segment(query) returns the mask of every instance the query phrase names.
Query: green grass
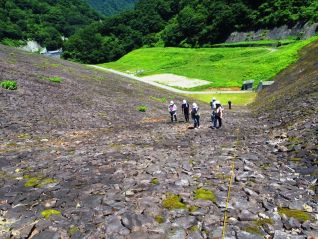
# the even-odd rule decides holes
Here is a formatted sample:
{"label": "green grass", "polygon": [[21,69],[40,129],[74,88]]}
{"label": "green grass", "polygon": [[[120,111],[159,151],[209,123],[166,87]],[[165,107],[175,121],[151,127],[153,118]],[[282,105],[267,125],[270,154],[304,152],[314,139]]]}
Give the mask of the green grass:
{"label": "green grass", "polygon": [[313,218],[309,213],[299,210],[284,208],[278,208],[278,212],[280,215],[284,214],[288,217],[290,218],[292,217],[300,221],[300,222],[304,222],[308,220],[313,220]]}
{"label": "green grass", "polygon": [[146,112],[148,108],[147,106],[141,105],[137,107],[137,110],[141,112]]}
{"label": "green grass", "polygon": [[62,82],[62,78],[60,77],[50,77],[46,79],[49,81],[55,83],[61,83]]}
{"label": "green grass", "polygon": [[17,83],[14,81],[6,80],[8,81],[4,81],[0,83],[0,86],[5,89],[10,90],[16,90],[17,88]]}
{"label": "green grass", "polygon": [[100,66],[117,70],[124,72],[135,72],[143,70],[142,76],[157,74],[170,73],[187,77],[206,80],[211,82],[206,88],[235,87],[241,87],[243,81],[252,79],[255,80],[255,87],[261,81],[269,80],[291,64],[298,60],[299,56],[298,51],[306,45],[318,39],[318,36],[302,41],[297,41],[288,45],[277,48],[259,47],[215,48],[201,48],[197,49],[181,48],[142,48],[131,52],[115,62],[101,64]]}
{"label": "green grass", "polygon": [[256,93],[252,92],[250,93],[241,93],[243,94],[237,93],[233,93],[205,94],[194,94],[188,95],[186,96],[206,103],[210,103],[212,98],[213,97],[214,97],[219,101],[220,101],[223,106],[227,106],[229,99],[232,103],[232,107],[246,105],[251,103],[255,100],[256,96]]}

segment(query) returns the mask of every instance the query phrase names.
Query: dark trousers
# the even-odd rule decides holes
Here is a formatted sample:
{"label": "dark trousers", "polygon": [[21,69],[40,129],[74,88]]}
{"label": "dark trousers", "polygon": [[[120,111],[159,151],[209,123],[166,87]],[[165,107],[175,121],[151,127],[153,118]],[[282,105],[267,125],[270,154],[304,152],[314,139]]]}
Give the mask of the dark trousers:
{"label": "dark trousers", "polygon": [[215,113],[214,110],[211,115],[211,119],[212,127],[216,127]]}
{"label": "dark trousers", "polygon": [[218,124],[218,128],[222,127],[222,118],[219,116],[217,115],[215,116],[214,127],[217,127],[217,121],[219,125]]}
{"label": "dark trousers", "polygon": [[176,111],[172,111],[171,113],[170,111],[171,121],[172,123],[173,121],[174,118],[177,123],[177,118]]}
{"label": "dark trousers", "polygon": [[187,122],[189,122],[189,110],[184,110],[184,115],[186,123]]}
{"label": "dark trousers", "polygon": [[199,115],[195,115],[193,118],[194,122],[194,128],[201,126],[200,125],[200,116]]}

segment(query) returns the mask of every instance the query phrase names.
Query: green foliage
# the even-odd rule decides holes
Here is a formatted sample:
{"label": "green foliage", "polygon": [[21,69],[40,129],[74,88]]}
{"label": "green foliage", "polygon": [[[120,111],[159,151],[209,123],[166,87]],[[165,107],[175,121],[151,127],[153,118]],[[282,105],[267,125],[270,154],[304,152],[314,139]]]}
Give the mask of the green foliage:
{"label": "green foliage", "polygon": [[[94,39],[93,44],[80,32],[71,37],[65,48],[66,52],[65,57],[71,59],[87,63],[111,61],[115,60],[134,49],[144,46],[157,46],[194,48],[206,46],[210,46],[216,43],[224,42],[232,31],[245,31],[263,28],[268,29],[286,24],[292,26],[299,22],[313,21],[318,21],[318,4],[316,0],[303,0],[305,1],[293,0],[289,1],[275,0],[248,1],[244,0],[198,0],[194,1],[182,0],[139,0],[134,10],[122,13],[120,15],[108,18],[89,27],[86,33]],[[109,47],[104,46],[104,50],[101,52],[103,39],[112,39],[109,43]],[[95,5],[100,4],[102,0],[88,0]],[[12,29],[13,33],[18,34],[20,29]],[[116,1],[116,4],[120,4],[124,0]],[[102,3],[109,4],[109,1]]]}
{"label": "green foliage", "polygon": [[5,39],[2,39],[0,43],[5,45],[13,47],[17,47],[21,46],[25,44],[25,41],[21,40],[16,40],[7,38],[3,38]]}
{"label": "green foliage", "polygon": [[62,78],[60,77],[56,77],[58,76],[54,77],[50,77],[47,79],[51,82],[57,83],[61,83],[62,82]]}
{"label": "green foliage", "polygon": [[169,194],[166,199],[162,202],[163,207],[169,210],[180,209],[186,209],[186,203],[185,205],[182,201],[181,203],[181,197],[179,195]]}
{"label": "green foliage", "polygon": [[260,230],[257,226],[246,226],[248,227],[244,227],[242,230],[252,234],[259,235],[263,236],[262,235],[262,234]]}
{"label": "green foliage", "polygon": [[170,73],[196,79],[203,79],[211,82],[211,84],[194,90],[201,90],[208,87],[241,87],[243,81],[253,79],[254,81],[254,87],[256,87],[260,81],[264,81],[269,80],[288,66],[298,60],[299,56],[298,51],[306,45],[318,39],[318,37],[314,37],[305,41],[300,41],[278,48],[256,47],[232,48],[206,48],[194,49],[172,48],[143,48],[131,52],[115,62],[103,64],[101,66],[118,70],[123,72],[128,71],[134,72],[139,69],[144,69],[144,75],[148,75],[166,73]]}
{"label": "green foliage", "polygon": [[300,221],[300,222],[304,222],[308,220],[313,220],[313,218],[309,213],[299,210],[292,209],[286,208],[280,208],[279,207],[278,212],[280,215],[284,214],[288,217],[290,218],[292,217]]}
{"label": "green foliage", "polygon": [[17,88],[17,83],[14,81],[6,80],[8,81],[4,81],[0,83],[0,86],[5,89],[12,90],[16,90]]}
{"label": "green foliage", "polygon": [[266,224],[270,225],[273,225],[274,223],[275,222],[271,219],[263,218],[265,219],[259,219],[254,222],[255,225],[260,227],[266,225]]}
{"label": "green foliage", "polygon": [[97,11],[100,13],[108,16],[117,14],[124,11],[128,10],[133,9],[134,5],[134,3],[138,1],[139,0],[86,0],[87,3]]}
{"label": "green foliage", "polygon": [[215,203],[216,202],[216,198],[215,194],[211,191],[207,189],[201,188],[197,189],[194,193],[194,199],[199,199],[211,201]]}
{"label": "green foliage", "polygon": [[61,212],[57,210],[53,209],[48,209],[43,211],[42,210],[41,214],[45,219],[49,219],[50,216],[55,215],[59,215],[57,216],[61,215]]}
{"label": "green foliage", "polygon": [[142,112],[146,112],[148,108],[147,106],[141,105],[137,107],[138,111]]}
{"label": "green foliage", "polygon": [[62,47],[63,42],[61,38],[63,36],[68,37],[75,33],[76,29],[83,27],[99,19],[99,15],[94,11],[85,3],[79,0],[73,0],[65,1],[59,0],[55,1],[47,0],[43,1],[37,0],[28,1],[24,0],[20,0],[16,1],[12,0],[7,0],[5,1],[0,1],[0,42],[13,46],[21,45],[20,39],[25,41],[29,39],[38,41],[42,45],[46,46],[48,50],[56,49]]}
{"label": "green foliage", "polygon": [[166,103],[167,101],[168,100],[164,97],[158,97],[150,96],[150,100],[151,99],[158,102],[162,103]]}

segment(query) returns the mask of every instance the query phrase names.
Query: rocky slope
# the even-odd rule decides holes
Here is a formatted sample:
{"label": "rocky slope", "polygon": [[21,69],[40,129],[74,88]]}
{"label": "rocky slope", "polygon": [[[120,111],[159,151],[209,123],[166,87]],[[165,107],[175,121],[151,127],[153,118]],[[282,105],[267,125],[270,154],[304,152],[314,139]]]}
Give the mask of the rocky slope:
{"label": "rocky slope", "polygon": [[[209,106],[201,104],[202,129],[192,130],[183,122],[171,124],[166,111],[167,106],[162,98],[173,99],[180,104],[182,98],[161,90],[108,73],[65,61],[47,58],[0,46],[0,80],[15,80],[19,83],[16,91],[0,90],[0,238],[179,238],[221,238],[224,226],[225,238],[304,238],[318,236],[318,207],[315,189],[316,177],[312,174],[303,175],[298,172],[299,165],[289,159],[281,146],[272,141],[268,133],[278,126],[263,122],[268,118],[254,118],[247,109],[233,107],[234,111],[226,111],[224,128],[217,130],[209,129]],[[49,81],[50,77],[61,77],[62,83],[56,83]],[[146,105],[149,109],[144,113],[137,110],[139,105]],[[226,196],[231,185],[230,197]],[[283,139],[285,134],[278,134]]]}

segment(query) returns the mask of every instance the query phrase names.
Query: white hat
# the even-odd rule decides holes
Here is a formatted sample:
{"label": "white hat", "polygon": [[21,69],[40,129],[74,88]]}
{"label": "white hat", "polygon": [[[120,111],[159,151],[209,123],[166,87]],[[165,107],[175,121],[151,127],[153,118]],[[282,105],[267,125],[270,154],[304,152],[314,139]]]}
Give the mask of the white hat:
{"label": "white hat", "polygon": [[196,103],[195,103],[193,103],[193,107],[195,107],[196,109],[197,105]]}
{"label": "white hat", "polygon": [[188,103],[187,102],[184,98],[183,103],[184,104]]}
{"label": "white hat", "polygon": [[171,106],[173,104],[175,103],[172,101],[170,101]]}

